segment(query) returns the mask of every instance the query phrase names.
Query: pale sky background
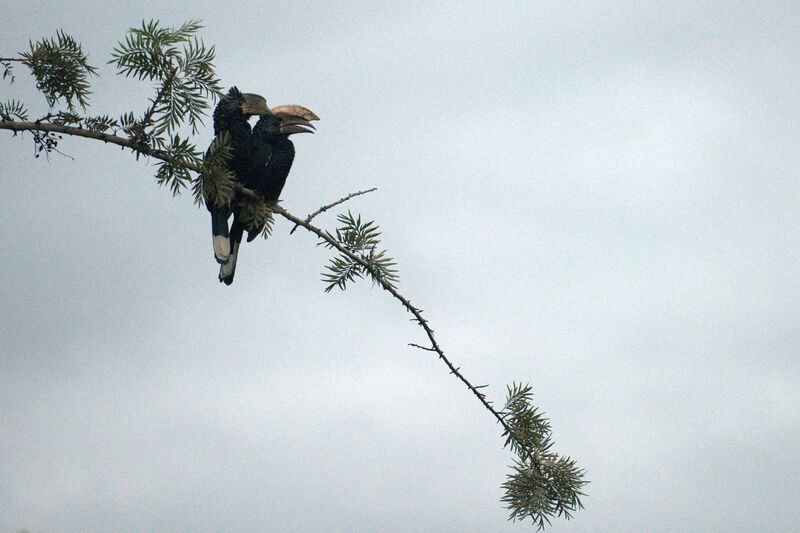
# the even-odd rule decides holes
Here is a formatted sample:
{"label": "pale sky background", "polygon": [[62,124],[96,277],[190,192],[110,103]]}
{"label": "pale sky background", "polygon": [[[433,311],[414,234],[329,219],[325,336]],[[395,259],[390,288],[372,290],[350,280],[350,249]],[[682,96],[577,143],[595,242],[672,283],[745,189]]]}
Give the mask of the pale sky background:
{"label": "pale sky background", "polygon": [[[470,3],[188,2],[6,2],[0,3],[0,56],[12,55],[61,27],[82,43],[102,77],[93,80],[92,113],[143,112],[152,86],[116,76],[106,61],[126,30],[152,17],[169,26],[202,17],[204,42],[216,45],[218,74],[225,85],[265,95],[271,105],[301,103],[321,116],[317,135],[296,137],[297,158],[283,195],[284,207],[301,216],[356,189],[380,189],[345,206],[381,224],[385,245],[400,265],[400,291],[424,310],[447,354],[499,404],[512,380],[532,383],[536,403],[552,420],[556,450],[577,459],[591,481],[583,510],[570,521],[556,520],[549,531],[800,531],[800,123],[800,4],[792,2],[518,2]],[[324,293],[320,275],[330,254],[308,234],[279,219],[273,239],[244,246],[233,287],[218,284],[207,212],[157,186],[147,165],[114,147],[83,139],[64,139],[59,148],[71,157],[33,158],[33,142],[0,131],[0,262],[0,533],[277,531],[494,532],[532,531],[528,522],[507,523],[500,487],[511,461],[494,420],[433,355],[406,346],[425,337],[389,295],[364,281],[345,292]],[[47,111],[24,69],[16,68],[16,84],[1,83],[0,99],[22,98],[38,117]],[[196,139],[203,148],[213,137],[209,120]],[[336,211],[316,220],[332,229]]]}

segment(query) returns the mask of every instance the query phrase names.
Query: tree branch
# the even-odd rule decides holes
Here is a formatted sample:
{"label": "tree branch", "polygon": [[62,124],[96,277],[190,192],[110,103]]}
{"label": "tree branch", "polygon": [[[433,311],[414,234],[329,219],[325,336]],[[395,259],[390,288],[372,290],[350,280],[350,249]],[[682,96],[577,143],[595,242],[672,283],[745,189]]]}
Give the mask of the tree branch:
{"label": "tree branch", "polygon": [[[308,223],[315,217],[323,212],[356,196],[365,194],[377,190],[377,187],[372,187],[372,188],[365,190],[355,192],[348,195],[336,201],[326,205],[322,207],[317,210],[312,214],[308,215],[304,222]],[[299,226],[296,224],[290,232],[291,236]]]}
{"label": "tree branch", "polygon": [[[180,165],[198,173],[203,171],[199,166],[185,161],[180,161],[163,151],[139,144],[136,140],[78,128],[42,122],[0,121],[0,129],[15,131],[49,131],[88,138],[118,145],[144,155]],[[396,299],[414,316],[415,320],[424,330],[431,344],[430,348],[412,344],[412,346],[429,351],[435,351],[448,368],[479,400],[488,411],[493,415],[509,434],[513,435],[514,431],[505,420],[501,413],[494,409],[483,393],[479,391],[479,387],[474,386],[446,356],[436,340],[433,331],[419,309],[389,284],[378,276],[374,276],[378,283]],[[272,211],[282,216],[297,226],[301,226],[322,239],[360,265],[367,271],[371,271],[370,265],[362,258],[343,247],[331,234],[292,214],[276,203],[271,207]],[[255,199],[263,199],[258,193],[248,189],[237,183],[233,188],[239,193]],[[369,192],[375,188],[354,193],[330,205],[331,207],[356,195]]]}
{"label": "tree branch", "polygon": [[115,144],[141,154],[163,160],[176,165],[181,165],[200,174],[203,170],[197,165],[176,158],[161,150],[154,149],[142,144],[135,139],[121,137],[101,132],[93,131],[81,128],[38,121],[33,122],[25,121],[0,121],[0,128],[16,132],[33,131],[41,131],[52,132],[98,140],[107,143]]}
{"label": "tree branch", "polygon": [[[510,434],[514,434],[512,428],[508,425],[503,417],[486,399],[485,395],[478,390],[479,387],[472,385],[460,371],[446,356],[434,337],[434,333],[423,316],[421,310],[411,304],[410,301],[380,277],[373,277],[377,282],[406,308],[414,317],[416,321],[424,330],[431,344],[431,349],[412,344],[412,346],[429,351],[435,351],[453,374],[466,385],[469,390],[477,397],[484,406]],[[318,236],[342,253],[359,264],[369,272],[371,268],[370,265],[359,256],[352,253],[338,243],[336,239],[326,231],[294,216],[279,205],[274,205],[272,210],[298,226],[301,226]]]}
{"label": "tree branch", "polygon": [[[425,347],[417,344],[415,343],[410,343],[407,345],[418,348],[422,350],[434,352],[437,351],[433,348]],[[475,387],[478,388],[483,388],[481,387]]]}

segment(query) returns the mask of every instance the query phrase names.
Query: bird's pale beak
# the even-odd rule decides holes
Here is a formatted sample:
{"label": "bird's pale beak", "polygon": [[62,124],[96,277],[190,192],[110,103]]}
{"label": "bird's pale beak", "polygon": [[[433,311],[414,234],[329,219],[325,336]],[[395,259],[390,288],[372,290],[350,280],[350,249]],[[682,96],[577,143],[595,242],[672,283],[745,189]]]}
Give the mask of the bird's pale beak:
{"label": "bird's pale beak", "polygon": [[243,93],[242,96],[244,100],[241,108],[243,113],[246,115],[260,115],[269,113],[270,111],[265,98],[259,95],[251,93]]}
{"label": "bird's pale beak", "polygon": [[281,119],[281,123],[280,127],[281,133],[287,134],[300,133],[313,133],[315,128],[310,121],[319,120],[318,116],[310,110],[302,106],[296,105],[283,105],[273,108],[271,111],[274,115]]}

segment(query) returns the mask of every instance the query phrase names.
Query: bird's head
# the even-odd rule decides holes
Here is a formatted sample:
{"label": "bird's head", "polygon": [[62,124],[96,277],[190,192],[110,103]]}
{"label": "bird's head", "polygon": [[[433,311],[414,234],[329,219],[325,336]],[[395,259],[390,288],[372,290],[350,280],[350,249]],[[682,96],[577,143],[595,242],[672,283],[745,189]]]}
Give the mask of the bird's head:
{"label": "bird's head", "polygon": [[227,94],[223,96],[217,108],[218,112],[231,116],[240,114],[246,118],[256,115],[261,115],[270,112],[265,98],[259,95],[251,93],[242,93],[235,87],[231,87]]}
{"label": "bird's head", "polygon": [[281,134],[288,135],[299,133],[314,133],[315,127],[310,123],[320,118],[312,111],[302,106],[296,105],[282,105],[271,109],[271,114],[274,119],[270,118],[270,128],[277,128]]}

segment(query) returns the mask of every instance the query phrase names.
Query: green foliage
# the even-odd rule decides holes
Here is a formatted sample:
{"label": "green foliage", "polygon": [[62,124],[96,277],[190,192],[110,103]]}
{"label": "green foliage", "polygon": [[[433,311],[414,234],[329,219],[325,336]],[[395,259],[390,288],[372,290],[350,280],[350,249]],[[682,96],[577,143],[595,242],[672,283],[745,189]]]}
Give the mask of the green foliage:
{"label": "green foliage", "polygon": [[121,115],[118,121],[120,127],[125,134],[129,137],[134,137],[136,124],[136,120],[132,112],[128,112],[128,113]]}
{"label": "green foliage", "polygon": [[196,149],[193,144],[189,143],[188,139],[180,139],[179,135],[175,134],[171,139],[169,144],[163,149],[170,159],[169,161],[160,160],[158,164],[158,169],[156,175],[156,180],[160,185],[169,187],[174,196],[178,195],[192,180],[189,170],[185,164],[199,165],[201,161],[200,154]]}
{"label": "green foliage", "polygon": [[157,21],[143,22],[141,28],[131,28],[123,41],[119,42],[112,52],[112,59],[108,62],[116,66],[120,74],[142,80],[157,81],[157,94],[150,100],[151,106],[140,121],[139,128],[142,134],[155,135],[169,134],[186,122],[191,125],[194,134],[202,123],[202,118],[209,106],[208,97],[215,98],[221,94],[221,85],[215,74],[213,64],[215,48],[206,49],[205,44],[194,35],[202,27],[197,20],[189,21],[177,28],[162,28]]}
{"label": "green foliage", "polygon": [[513,384],[508,388],[506,403],[503,409],[504,420],[514,430],[513,435],[506,430],[503,435],[506,439],[505,446],[510,448],[512,452],[524,458],[528,457],[532,450],[540,450],[547,444],[551,430],[548,420],[535,408],[530,407],[532,395],[530,386]]}
{"label": "green foliage", "polygon": [[510,511],[509,520],[529,518],[542,530],[553,516],[571,517],[571,513],[583,507],[580,498],[584,493],[580,490],[589,482],[584,479],[585,471],[577,467],[576,462],[568,457],[563,458],[550,451],[552,446],[550,422],[532,405],[532,394],[530,385],[513,384],[508,388],[506,402],[502,412],[503,420],[511,430],[504,429],[505,444],[517,457],[506,482],[502,486],[505,491],[502,500]]}
{"label": "green foliage", "polygon": [[[261,235],[264,239],[268,239],[271,235],[273,230],[274,224],[274,212],[270,209],[266,209],[266,211],[263,210],[259,212],[259,218],[263,213],[263,222],[259,221],[261,229]],[[270,203],[266,205],[269,207]]]}
{"label": "green foliage", "polygon": [[13,99],[4,103],[0,103],[0,119],[6,121],[11,121],[15,120],[26,121],[28,120],[28,114],[27,110],[22,102]]}
{"label": "green foliage", "polygon": [[[30,42],[30,51],[21,53],[22,63],[29,67],[37,83],[37,87],[44,95],[51,109],[59,99],[64,99],[70,111],[74,110],[76,101],[84,110],[88,103],[89,88],[88,75],[96,75],[96,69],[88,64],[87,57],[72,37],[59,29],[56,38],[44,39],[35,43]],[[10,74],[9,66],[5,66],[4,78]]]}
{"label": "green foliage", "polygon": [[15,79],[12,69],[11,61],[4,59],[0,59],[0,65],[3,69],[3,80],[10,78],[10,83],[14,83]]}
{"label": "green foliage", "polygon": [[124,133],[126,126],[132,123],[132,114],[123,115],[118,119],[113,119],[107,115],[87,116],[80,115],[72,111],[60,111],[53,113],[49,113],[37,121],[42,122],[48,121],[53,124],[72,127],[93,132],[102,133],[118,134],[121,129]]}
{"label": "green foliage", "polygon": [[[88,75],[96,73],[96,69],[88,64],[79,44],[63,31],[59,31],[56,38],[30,43],[30,52],[20,53],[20,59],[5,58],[1,60],[5,78],[10,76],[12,81],[11,61],[19,61],[29,67],[50,107],[63,99],[68,109],[50,113],[39,120],[99,133],[122,134],[135,141],[136,154],[158,151],[169,159],[158,163],[155,178],[160,185],[168,186],[173,194],[178,194],[193,180],[185,164],[201,167],[201,157],[194,144],[174,133],[175,129],[188,122],[195,134],[210,104],[220,93],[221,85],[214,72],[214,46],[208,49],[194,34],[202,27],[198,21],[191,20],[176,28],[162,28],[157,21],[143,22],[141,28],[131,28],[124,39],[114,49],[110,63],[116,64],[119,74],[156,82],[157,92],[150,100],[150,108],[138,119],[131,111],[114,120],[107,115],[83,116],[76,113],[76,103],[86,110],[89,94]],[[203,189],[213,189],[214,195],[221,195],[228,203],[232,197],[232,177],[227,169],[221,168],[213,173],[214,184],[204,188],[204,179],[198,176],[192,184],[196,202],[201,201]],[[33,132],[36,154],[56,151],[60,136],[49,132]],[[27,112],[22,103],[13,100],[0,106],[0,117],[4,120],[27,120]]]}
{"label": "green foliage", "polygon": [[180,56],[180,52],[175,46],[189,41],[202,27],[199,20],[191,20],[186,22],[178,28],[160,28],[158,20],[148,22],[142,22],[142,28],[130,28],[124,42],[119,42],[112,53],[113,58],[109,63],[116,64],[120,73],[129,76],[134,76],[140,79],[162,79],[172,72],[172,61]]}
{"label": "green foliage", "polygon": [[243,225],[250,235],[259,234],[266,239],[271,235],[274,223],[274,214],[271,208],[276,203],[241,195],[235,197],[236,209],[240,221]]}
{"label": "green foliage", "polygon": [[[386,250],[378,250],[379,238],[378,226],[372,221],[362,223],[360,215],[356,218],[348,211],[347,215],[341,214],[336,218],[342,226],[336,229],[335,240],[348,251],[366,263],[367,267],[343,253],[331,259],[327,273],[323,273],[323,281],[328,284],[325,290],[329,292],[336,287],[345,290],[347,282],[369,275],[375,283],[383,282],[394,288],[399,278],[394,261],[386,255]],[[327,248],[334,248],[329,242],[321,241]]]}
{"label": "green foliage", "polygon": [[199,207],[204,203],[212,205],[230,205],[234,195],[234,186],[236,178],[227,165],[227,161],[232,157],[229,132],[225,132],[216,136],[209,147],[204,157],[202,166],[203,172],[193,181],[193,191],[194,201]]}
{"label": "green foliage", "polygon": [[72,112],[59,111],[59,112],[47,115],[45,119],[49,120],[54,124],[76,127],[94,132],[103,133],[111,133],[116,134],[121,127],[120,121],[112,118],[107,115],[91,116],[82,116]]}

